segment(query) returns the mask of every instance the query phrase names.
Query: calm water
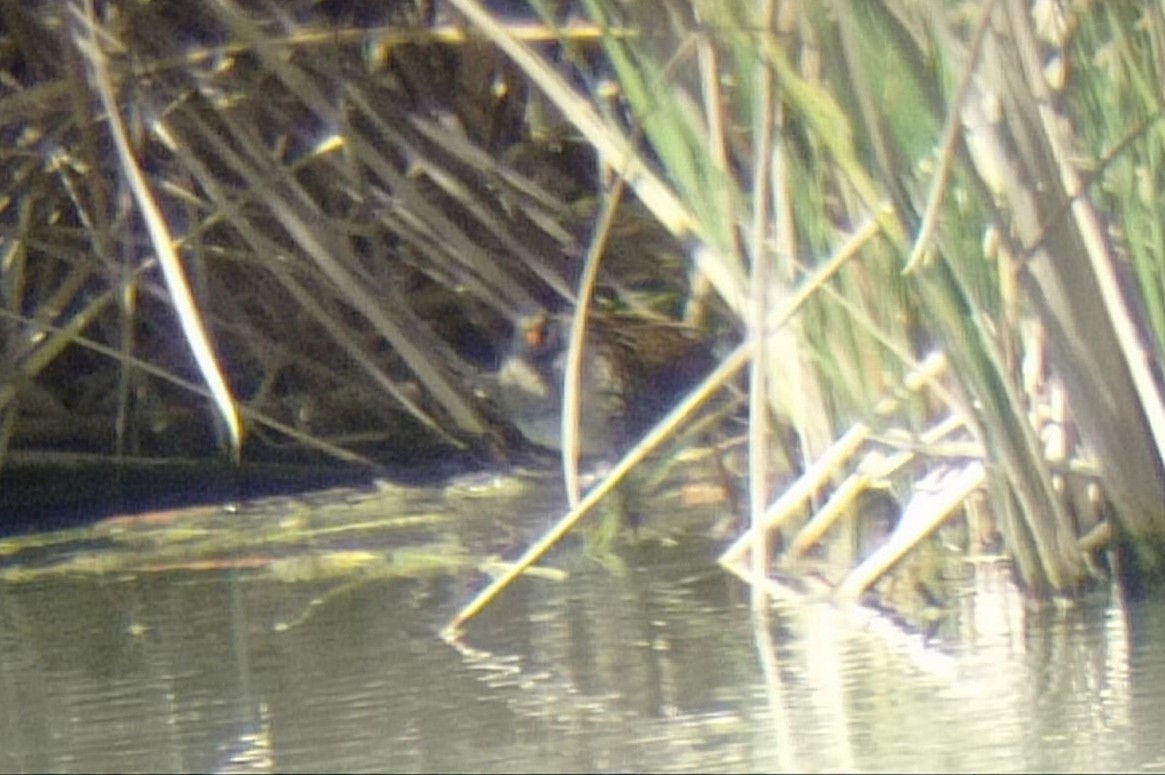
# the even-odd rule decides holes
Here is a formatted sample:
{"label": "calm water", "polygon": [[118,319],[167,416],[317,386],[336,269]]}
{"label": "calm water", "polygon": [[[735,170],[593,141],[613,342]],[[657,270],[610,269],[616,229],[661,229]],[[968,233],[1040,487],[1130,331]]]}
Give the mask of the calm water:
{"label": "calm water", "polygon": [[[1026,613],[996,567],[981,566],[963,605],[959,638],[930,646],[863,609],[814,604],[778,605],[765,623],[752,620],[743,588],[713,564],[716,547],[703,541],[654,542],[626,556],[625,571],[612,574],[573,548],[551,559],[572,571],[566,580],[524,578],[468,627],[465,650],[448,647],[435,634],[486,579],[471,565],[408,577],[350,578],[271,573],[260,562],[178,563],[144,569],[21,574],[22,567],[47,567],[83,552],[89,560],[113,549],[96,540],[72,539],[52,551],[0,553],[0,767],[4,771],[761,771],[796,770],[1165,771],[1165,605],[1154,601],[1125,610],[1115,595],[1068,612]],[[427,514],[455,512],[458,526],[483,502],[432,493],[398,508]],[[329,543],[318,534],[309,547],[294,547],[295,557],[380,548],[370,539]],[[277,502],[223,519],[287,519],[294,508]],[[544,522],[553,505],[525,494],[534,522]],[[325,522],[371,507],[322,507]],[[144,541],[132,549],[146,562],[157,547]]]}

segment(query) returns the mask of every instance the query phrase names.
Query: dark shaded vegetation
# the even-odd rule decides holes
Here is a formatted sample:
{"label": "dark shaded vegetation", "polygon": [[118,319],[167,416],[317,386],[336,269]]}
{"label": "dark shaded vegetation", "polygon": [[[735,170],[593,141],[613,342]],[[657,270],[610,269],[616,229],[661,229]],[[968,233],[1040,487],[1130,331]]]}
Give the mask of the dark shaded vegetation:
{"label": "dark shaded vegetation", "polygon": [[[493,466],[528,447],[499,409],[493,372],[505,355],[516,319],[539,310],[568,311],[594,211],[598,172],[593,152],[552,118],[535,127],[527,119],[529,92],[523,76],[491,46],[477,40],[435,40],[435,12],[407,2],[316,2],[217,4],[165,1],[98,7],[108,66],[135,154],[174,240],[247,431],[244,462],[342,464],[424,472],[441,460]],[[6,245],[3,297],[3,444],[8,453],[79,453],[122,458],[222,459],[229,445],[179,327],[139,210],[126,185],[84,51],[86,22],[80,4],[7,2],[2,5],[4,173],[10,184],[2,215]],[[632,205],[612,233],[599,289],[594,330],[624,373],[632,417],[657,415],[709,360],[705,336],[679,322],[686,286],[681,251],[672,238]]]}

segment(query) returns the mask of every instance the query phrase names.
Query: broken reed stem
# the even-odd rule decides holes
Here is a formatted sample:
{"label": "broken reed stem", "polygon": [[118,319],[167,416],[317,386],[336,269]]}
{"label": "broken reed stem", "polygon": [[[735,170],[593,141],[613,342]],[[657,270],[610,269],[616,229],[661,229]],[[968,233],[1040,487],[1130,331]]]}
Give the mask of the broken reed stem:
{"label": "broken reed stem", "polygon": [[716,391],[725,385],[751,358],[754,343],[750,340],[741,344],[695,389],[690,393],[617,463],[602,481],[586,493],[582,500],[563,517],[519,558],[504,574],[493,581],[456,615],[442,631],[442,639],[454,642],[459,636],[464,624],[478,613],[527,568],[542,557],[636,466],[669,437],[678,426]]}
{"label": "broken reed stem", "polygon": [[[721,556],[719,562],[726,567],[739,562],[746,551],[750,551],[763,532],[775,529],[785,522],[806,501],[810,499],[871,436],[873,430],[866,423],[856,423],[840,438],[796,481],[767,509],[759,525],[754,525],[734,542]],[[940,353],[933,353],[906,376],[904,383],[908,388],[908,393],[937,378],[946,367],[946,358]],[[879,408],[879,414],[892,413],[900,404],[903,398],[896,396],[884,402]]]}

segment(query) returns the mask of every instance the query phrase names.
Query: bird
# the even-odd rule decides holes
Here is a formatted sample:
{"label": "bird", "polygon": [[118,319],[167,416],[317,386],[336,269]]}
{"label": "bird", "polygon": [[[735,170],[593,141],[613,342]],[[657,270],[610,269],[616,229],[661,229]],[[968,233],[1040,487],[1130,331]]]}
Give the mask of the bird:
{"label": "bird", "polygon": [[[562,446],[563,385],[567,359],[568,319],[543,311],[518,315],[512,339],[497,371],[499,402],[507,418],[527,440],[538,446],[551,450],[560,450]],[[588,338],[584,348],[580,396],[580,453],[586,457],[612,456],[620,442],[623,410],[621,382],[611,354],[603,345]]]}

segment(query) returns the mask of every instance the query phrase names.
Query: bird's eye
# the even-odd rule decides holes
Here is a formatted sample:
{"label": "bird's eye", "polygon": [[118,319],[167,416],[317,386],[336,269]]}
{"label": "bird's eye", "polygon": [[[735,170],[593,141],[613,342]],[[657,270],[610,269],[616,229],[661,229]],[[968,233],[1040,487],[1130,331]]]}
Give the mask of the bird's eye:
{"label": "bird's eye", "polygon": [[557,345],[557,330],[550,318],[540,315],[534,319],[528,321],[522,332],[522,336],[525,348],[529,352],[533,354],[547,353],[555,349]]}
{"label": "bird's eye", "polygon": [[537,350],[542,348],[546,344],[547,334],[545,324],[540,322],[527,328],[524,334],[526,345],[532,350]]}

